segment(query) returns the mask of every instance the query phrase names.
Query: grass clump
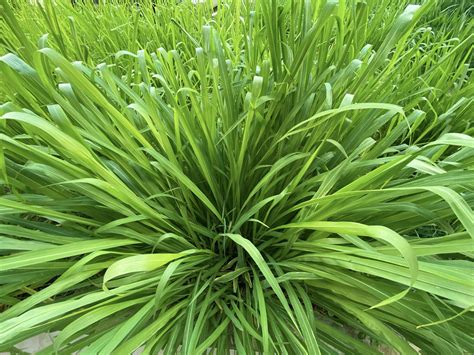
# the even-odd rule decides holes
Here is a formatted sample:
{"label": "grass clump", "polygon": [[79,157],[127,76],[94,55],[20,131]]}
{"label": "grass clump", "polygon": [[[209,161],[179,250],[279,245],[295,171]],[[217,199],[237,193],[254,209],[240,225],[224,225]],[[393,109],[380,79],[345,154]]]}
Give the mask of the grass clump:
{"label": "grass clump", "polygon": [[158,1],[154,9],[146,0],[137,7],[113,2],[97,6],[46,1],[42,8],[0,0],[3,16],[0,67],[2,74],[0,134],[0,176],[4,194],[0,198],[0,303],[0,350],[14,351],[17,343],[39,333],[61,331],[41,353],[129,354],[141,346],[145,353],[200,354],[211,348],[215,352],[308,354],[377,353],[381,344],[402,354],[423,353],[459,354],[472,352],[472,280],[474,180],[471,61],[473,37],[468,5],[429,1],[417,6],[404,1],[222,1],[213,17],[211,2],[197,6],[184,2]]}

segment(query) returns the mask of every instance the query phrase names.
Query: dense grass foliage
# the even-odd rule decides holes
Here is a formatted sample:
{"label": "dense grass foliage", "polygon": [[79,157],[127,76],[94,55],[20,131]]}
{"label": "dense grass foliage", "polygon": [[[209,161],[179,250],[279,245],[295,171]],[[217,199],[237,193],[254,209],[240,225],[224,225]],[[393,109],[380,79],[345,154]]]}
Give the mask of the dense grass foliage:
{"label": "dense grass foliage", "polygon": [[157,4],[108,1],[96,7],[87,3],[72,7],[69,1],[45,1],[44,7],[30,5],[25,1],[0,0],[1,11],[0,170],[0,305],[0,350],[15,353],[15,344],[36,334],[58,331],[53,344],[39,353],[129,354],[141,346],[146,354],[166,353],[201,354],[211,347],[219,355],[234,349],[240,354],[373,354],[391,349],[401,354],[461,354],[473,352],[473,331],[474,165],[472,55],[474,41],[472,11],[467,2],[428,1],[418,6],[406,1],[222,0],[215,15],[210,4],[156,0]]}

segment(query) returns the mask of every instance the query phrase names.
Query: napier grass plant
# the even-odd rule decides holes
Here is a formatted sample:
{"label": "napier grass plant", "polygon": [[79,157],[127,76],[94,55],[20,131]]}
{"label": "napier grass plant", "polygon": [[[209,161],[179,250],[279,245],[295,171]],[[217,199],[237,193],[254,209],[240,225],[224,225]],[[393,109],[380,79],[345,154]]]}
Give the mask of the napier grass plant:
{"label": "napier grass plant", "polygon": [[221,1],[214,16],[212,2],[201,4],[159,0],[152,2],[103,1],[99,6],[58,0],[34,7],[26,1],[0,0],[1,23],[0,158],[0,351],[20,352],[15,345],[37,334],[52,333],[53,343],[36,354],[129,354],[140,347],[144,354],[200,354],[204,352],[250,354],[374,354],[391,350],[403,354],[465,354],[473,352],[474,165],[472,55],[474,37],[472,11],[467,1],[426,1],[418,5],[405,1],[307,0]]}

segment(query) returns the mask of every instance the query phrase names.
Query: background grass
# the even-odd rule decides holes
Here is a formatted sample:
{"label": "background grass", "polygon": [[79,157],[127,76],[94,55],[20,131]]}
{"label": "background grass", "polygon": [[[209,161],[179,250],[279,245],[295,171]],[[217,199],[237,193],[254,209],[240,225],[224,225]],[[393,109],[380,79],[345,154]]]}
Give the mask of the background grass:
{"label": "background grass", "polygon": [[35,334],[60,330],[53,345],[39,353],[69,353],[81,349],[88,354],[128,354],[144,344],[146,352],[198,354],[211,347],[218,353],[285,353],[289,354],[378,353],[381,344],[400,353],[460,354],[472,351],[474,171],[472,52],[472,9],[467,2],[429,1],[416,5],[403,1],[224,1],[213,16],[212,4],[166,1],[131,3],[122,1],[71,6],[69,1],[45,1],[44,7],[1,0],[1,69],[0,172],[3,194],[0,198],[0,303],[0,349],[15,352],[14,344]]}

